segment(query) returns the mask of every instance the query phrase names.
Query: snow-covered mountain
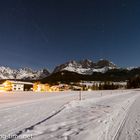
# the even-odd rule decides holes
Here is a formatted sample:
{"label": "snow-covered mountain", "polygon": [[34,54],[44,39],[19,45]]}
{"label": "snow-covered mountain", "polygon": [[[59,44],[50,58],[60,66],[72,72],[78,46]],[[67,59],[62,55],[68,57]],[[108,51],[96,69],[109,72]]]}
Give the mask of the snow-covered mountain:
{"label": "snow-covered mountain", "polygon": [[[85,60],[77,61],[70,61],[60,65],[56,67],[52,73],[53,74],[57,72],[64,71],[64,70],[72,72],[75,72],[79,74],[90,75],[94,72],[99,72],[104,73],[110,69],[118,68],[117,67],[117,66],[111,62],[107,60],[99,60],[98,62],[94,62],[90,60],[86,59]],[[37,80],[45,78],[49,75],[50,75],[49,71],[47,69],[37,70],[32,70],[31,68],[27,68],[13,69],[9,67],[0,66],[0,79],[12,79],[33,80]]]}
{"label": "snow-covered mountain", "polygon": [[114,69],[118,67],[117,66],[111,62],[107,60],[99,60],[98,62],[94,62],[90,60],[86,59],[85,60],[77,61],[71,61],[67,62],[64,64],[58,66],[54,69],[53,73],[54,73],[66,70],[68,71],[75,72],[81,74],[90,75],[94,72],[99,72],[104,73],[110,69]]}
{"label": "snow-covered mountain", "polygon": [[49,73],[47,69],[37,70],[36,71],[29,68],[28,68],[12,69],[8,67],[5,67],[1,66],[0,69],[0,79],[24,79],[35,80],[47,77],[49,74]]}

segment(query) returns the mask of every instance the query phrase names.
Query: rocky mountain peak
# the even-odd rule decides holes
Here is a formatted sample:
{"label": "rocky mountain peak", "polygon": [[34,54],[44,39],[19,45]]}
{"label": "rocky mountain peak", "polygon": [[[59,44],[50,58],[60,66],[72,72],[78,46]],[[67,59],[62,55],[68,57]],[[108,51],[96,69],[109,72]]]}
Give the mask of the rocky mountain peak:
{"label": "rocky mountain peak", "polygon": [[79,73],[80,74],[85,74],[89,75],[93,73],[94,72],[101,72],[103,73],[110,69],[118,68],[117,67],[117,66],[111,62],[107,60],[100,60],[96,62],[94,62],[88,59],[83,59],[85,60],[75,61],[75,60],[67,62],[56,67],[53,72],[54,73],[65,70]]}

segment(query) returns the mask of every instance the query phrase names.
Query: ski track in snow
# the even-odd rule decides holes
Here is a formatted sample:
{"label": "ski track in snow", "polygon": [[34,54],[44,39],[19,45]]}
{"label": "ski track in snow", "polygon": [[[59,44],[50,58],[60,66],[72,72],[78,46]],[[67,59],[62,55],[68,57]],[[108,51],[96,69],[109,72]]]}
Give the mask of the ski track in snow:
{"label": "ski track in snow", "polygon": [[[123,122],[126,117],[127,112],[132,104],[139,95],[137,91],[127,90],[125,91],[118,90],[114,91],[106,91],[84,92],[82,94],[83,100],[78,102],[78,92],[51,93],[51,94],[47,93],[43,94],[43,93],[38,94],[28,93],[17,93],[10,95],[9,94],[3,95],[5,94],[0,95],[3,100],[0,104],[0,136],[8,136],[9,134],[18,136],[16,139],[25,139],[25,137],[32,136],[32,140],[95,140],[111,140],[119,133],[117,133]],[[4,139],[11,140],[15,138],[6,138]],[[7,97],[9,98],[7,103]]]}
{"label": "ski track in snow", "polygon": [[124,120],[122,127],[121,127],[119,132],[115,140],[139,140],[140,138],[140,108],[139,110],[140,102],[140,97],[134,102],[133,106],[131,106],[125,119]]}

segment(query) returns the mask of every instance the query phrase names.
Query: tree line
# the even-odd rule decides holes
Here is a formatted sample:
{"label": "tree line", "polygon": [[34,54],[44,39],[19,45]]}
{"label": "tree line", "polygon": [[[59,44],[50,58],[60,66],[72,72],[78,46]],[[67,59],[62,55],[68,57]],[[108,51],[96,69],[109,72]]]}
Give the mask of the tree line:
{"label": "tree line", "polygon": [[140,88],[140,76],[136,76],[132,78],[130,78],[127,82],[127,88],[130,89]]}

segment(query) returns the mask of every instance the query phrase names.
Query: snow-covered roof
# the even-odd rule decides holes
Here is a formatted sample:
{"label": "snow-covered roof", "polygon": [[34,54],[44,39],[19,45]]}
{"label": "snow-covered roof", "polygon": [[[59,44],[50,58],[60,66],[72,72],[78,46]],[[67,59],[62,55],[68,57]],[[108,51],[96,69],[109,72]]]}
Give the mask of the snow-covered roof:
{"label": "snow-covered roof", "polygon": [[26,85],[24,84],[29,85],[33,85],[33,83],[31,82],[26,82],[20,81],[8,80],[14,84],[21,84]]}

